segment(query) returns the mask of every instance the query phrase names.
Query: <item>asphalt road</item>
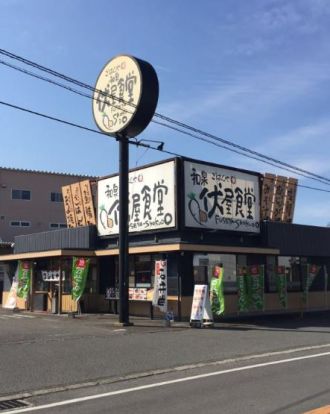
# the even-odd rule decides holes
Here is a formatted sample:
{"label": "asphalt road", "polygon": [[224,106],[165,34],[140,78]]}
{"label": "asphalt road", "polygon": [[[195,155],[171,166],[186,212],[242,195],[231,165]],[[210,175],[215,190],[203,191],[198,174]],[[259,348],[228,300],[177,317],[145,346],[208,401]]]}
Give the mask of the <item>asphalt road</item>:
{"label": "asphalt road", "polygon": [[[298,413],[330,403],[330,356],[330,314],[307,316],[302,320],[298,316],[275,318],[261,318],[217,324],[215,329],[190,329],[187,324],[176,324],[170,328],[165,328],[162,321],[135,320],[135,326],[124,329],[114,325],[114,320],[107,316],[87,316],[76,320],[65,317],[4,314],[0,312],[0,397],[29,397],[24,400],[37,406],[104,393],[113,393],[103,397],[61,406],[47,407],[40,411],[52,413],[95,413],[114,412],[121,413],[142,412],[172,413],[201,411],[205,413]],[[133,387],[144,387],[134,391],[124,391]]]}

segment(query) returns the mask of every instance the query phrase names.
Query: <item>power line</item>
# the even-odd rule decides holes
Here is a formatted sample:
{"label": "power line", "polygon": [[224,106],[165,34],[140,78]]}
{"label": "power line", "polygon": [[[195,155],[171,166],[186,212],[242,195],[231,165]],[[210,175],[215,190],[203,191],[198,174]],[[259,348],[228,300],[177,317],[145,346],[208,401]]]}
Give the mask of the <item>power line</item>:
{"label": "power line", "polygon": [[[183,130],[170,125],[165,124],[159,121],[153,120],[153,122],[157,124],[168,128],[200,140],[235,153],[275,167],[287,171],[291,173],[297,174],[305,178],[314,180],[328,185],[328,183],[323,181],[320,179],[313,178],[307,175],[301,173],[297,173],[294,169],[284,168],[286,167],[280,167],[276,164],[251,155],[245,154],[244,152],[222,145],[218,143]],[[30,76],[38,79],[60,87],[65,89],[69,91],[92,100],[98,100],[91,95],[90,95],[68,86],[43,76],[35,74],[35,73],[11,64],[0,59],[0,63],[13,69]],[[132,113],[123,109],[125,112]],[[112,105],[116,108],[116,106]]]}
{"label": "power line", "polygon": [[[110,137],[116,140],[116,138],[109,136],[109,135],[98,130],[87,127],[68,121],[55,117],[25,108],[20,106],[9,103],[8,102],[0,101],[0,104],[17,110],[38,116],[47,119],[66,125],[78,128],[84,130],[102,135],[108,138]],[[134,141],[128,140],[128,143],[137,147],[139,146],[163,152],[173,156],[181,156],[177,154],[160,148],[159,149],[159,145],[155,148],[151,146],[140,141]],[[143,141],[148,141],[147,139]],[[157,142],[159,141],[154,141]]]}
{"label": "power line", "polygon": [[[311,179],[326,185],[330,185],[328,183],[316,178],[308,176],[302,173],[292,170],[288,168],[277,165],[276,164],[269,161],[263,160],[265,159],[258,158],[252,155],[245,154],[240,151],[236,149],[225,147],[225,146],[213,141],[209,140],[205,138],[201,138],[199,137],[202,141],[206,142],[212,145],[226,149],[229,151],[233,152],[246,157],[263,163],[280,169],[306,178]],[[186,135],[196,138],[198,137],[196,135],[191,133],[172,126],[167,126],[167,127]],[[162,123],[157,121],[153,121],[160,125],[166,126]]]}
{"label": "power line", "polygon": [[[230,150],[228,147],[233,147],[243,152],[237,152],[243,156],[247,156],[246,152],[260,158],[249,157],[259,161],[264,159],[276,164],[278,164],[295,171],[298,171],[306,175],[300,174],[306,178],[314,179],[312,177],[318,178],[318,181],[328,185],[330,184],[330,179],[308,171],[260,153],[223,138],[218,137],[184,123],[165,116],[158,113],[155,113],[154,117],[157,117],[169,123],[191,131],[199,135],[190,135],[197,139],[203,140],[200,136],[201,135],[221,143],[228,146],[220,146],[225,149]],[[117,100],[131,106],[135,107],[134,104],[123,101],[123,100],[112,95],[96,89],[94,87],[46,67],[5,50],[0,49],[0,53],[12,59],[17,60],[27,65],[37,68],[37,69],[48,73],[56,77],[63,79],[68,82],[73,83],[94,93],[98,92],[104,96]],[[77,93],[83,96],[91,98],[91,97],[71,88],[43,77],[39,77],[40,80],[45,80],[58,86],[63,87],[72,92]],[[12,66],[14,68],[32,76],[36,75],[30,72],[15,68]],[[163,123],[158,123],[158,124],[171,129],[175,129],[171,126]],[[180,129],[176,129],[178,132],[185,133]],[[212,141],[207,141],[205,142],[212,143]],[[2,61],[0,63],[7,64]],[[8,63],[7,66],[11,66]],[[151,120],[156,123],[158,122]]]}
{"label": "power line", "polygon": [[[16,105],[8,103],[9,102],[0,101],[0,104],[17,110],[38,116],[47,119],[66,125],[102,135],[109,138],[109,135],[95,129],[90,128],[71,122],[55,117],[35,111]],[[128,144],[134,145],[138,147],[141,146],[145,148],[157,151],[168,154],[172,156],[180,157],[185,158],[183,155],[163,149],[161,145],[156,146],[158,147],[153,147],[140,141],[134,141],[128,140]],[[293,183],[294,186],[322,192],[330,193],[330,190],[323,189],[299,184],[297,183]],[[161,141],[147,140],[142,140],[152,142],[161,143]],[[277,179],[277,183],[278,182],[286,183],[286,181]],[[266,177],[271,180],[276,180],[270,177]]]}

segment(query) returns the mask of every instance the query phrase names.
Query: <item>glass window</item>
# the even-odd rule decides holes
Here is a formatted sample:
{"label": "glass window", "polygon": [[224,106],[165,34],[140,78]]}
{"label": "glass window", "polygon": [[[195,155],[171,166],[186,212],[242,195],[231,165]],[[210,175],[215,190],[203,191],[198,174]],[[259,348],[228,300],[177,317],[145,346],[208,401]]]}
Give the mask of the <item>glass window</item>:
{"label": "glass window", "polygon": [[224,292],[237,292],[236,273],[236,255],[226,254],[215,254],[199,255],[195,254],[193,260],[193,265],[194,279],[195,283],[210,283],[212,276],[213,269],[216,264],[222,263],[224,270]]}
{"label": "glass window", "polygon": [[22,221],[16,220],[18,221],[11,221],[10,224],[11,226],[16,227],[30,227],[31,225],[31,223],[27,221]]}
{"label": "glass window", "polygon": [[277,291],[276,280],[276,256],[266,256],[266,288],[268,292],[275,292]]}
{"label": "glass window", "polygon": [[[327,285],[326,275],[326,271],[324,263],[324,259],[319,257],[311,257],[307,259],[306,257],[301,257],[302,279],[304,282],[307,276],[307,272],[309,273],[310,281],[310,286],[309,291],[323,291],[326,289]],[[303,285],[304,286],[305,281]]]}
{"label": "glass window", "polygon": [[31,199],[31,192],[28,190],[22,190],[12,189],[12,199],[29,200]]}
{"label": "glass window", "polygon": [[[131,255],[129,258],[129,288],[143,288],[150,289],[154,287],[155,267],[155,260],[165,260],[164,255],[159,254],[148,255]],[[167,254],[167,283],[168,295],[178,295],[178,280],[177,259],[176,254]],[[118,258],[115,259],[115,284],[118,286],[119,273]]]}
{"label": "glass window", "polygon": [[67,228],[67,224],[63,223],[50,223],[49,227],[52,229],[65,228]]}
{"label": "glass window", "polygon": [[138,255],[140,256],[136,256],[135,265],[135,287],[151,287],[152,283],[152,270],[154,266],[153,265],[151,261],[151,255]]}
{"label": "glass window", "polygon": [[279,256],[278,261],[278,265],[280,266],[284,266],[285,268],[285,272],[287,276],[287,290],[290,291],[300,291],[302,288],[301,280],[300,263],[300,257]]}
{"label": "glass window", "polygon": [[54,202],[63,202],[63,198],[62,193],[56,192],[51,192],[51,201]]}
{"label": "glass window", "polygon": [[208,272],[209,260],[208,255],[201,255],[195,254],[193,257],[193,268],[194,284],[208,284]]}

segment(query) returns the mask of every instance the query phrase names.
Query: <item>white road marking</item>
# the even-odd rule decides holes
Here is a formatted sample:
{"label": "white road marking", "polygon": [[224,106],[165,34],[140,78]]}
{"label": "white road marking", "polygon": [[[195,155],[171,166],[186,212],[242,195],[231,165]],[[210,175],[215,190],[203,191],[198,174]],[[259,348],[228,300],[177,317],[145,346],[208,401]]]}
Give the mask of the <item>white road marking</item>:
{"label": "white road marking", "polygon": [[1,314],[0,319],[10,319],[15,318],[13,319],[29,318],[35,318],[35,316],[25,315],[2,315]]}
{"label": "white road marking", "polygon": [[283,364],[307,359],[330,356],[330,352],[322,353],[274,361],[256,364],[213,372],[166,381],[140,386],[94,395],[83,397],[42,405],[35,407],[30,407],[16,410],[6,411],[2,413],[10,413],[8,412],[21,413],[30,412],[43,410],[51,408],[63,406],[88,401],[109,397],[154,388],[184,382],[196,380],[230,373],[255,369],[275,365]]}

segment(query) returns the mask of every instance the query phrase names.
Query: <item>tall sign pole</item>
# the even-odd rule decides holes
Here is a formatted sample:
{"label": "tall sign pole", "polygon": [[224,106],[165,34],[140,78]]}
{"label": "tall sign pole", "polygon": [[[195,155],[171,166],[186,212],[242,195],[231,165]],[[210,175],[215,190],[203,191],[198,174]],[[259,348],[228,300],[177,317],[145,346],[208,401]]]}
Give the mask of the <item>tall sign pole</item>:
{"label": "tall sign pole", "polygon": [[128,231],[129,213],[128,208],[129,192],[128,183],[129,153],[128,149],[129,139],[136,136],[146,128],[153,116],[157,105],[159,90],[157,74],[152,66],[147,62],[128,55],[119,55],[110,60],[103,68],[96,82],[93,98],[93,115],[96,123],[101,131],[116,138],[119,142],[119,253],[119,322],[124,325],[129,325],[128,276]]}
{"label": "tall sign pole", "polygon": [[129,255],[128,244],[128,198],[129,194],[128,187],[129,153],[128,146],[128,138],[122,135],[118,135],[119,145],[119,198],[120,202],[119,219],[119,296],[120,300],[119,305],[119,322],[123,324],[129,324],[129,313],[128,290],[128,271],[129,273],[128,265],[129,261],[128,259]]}

